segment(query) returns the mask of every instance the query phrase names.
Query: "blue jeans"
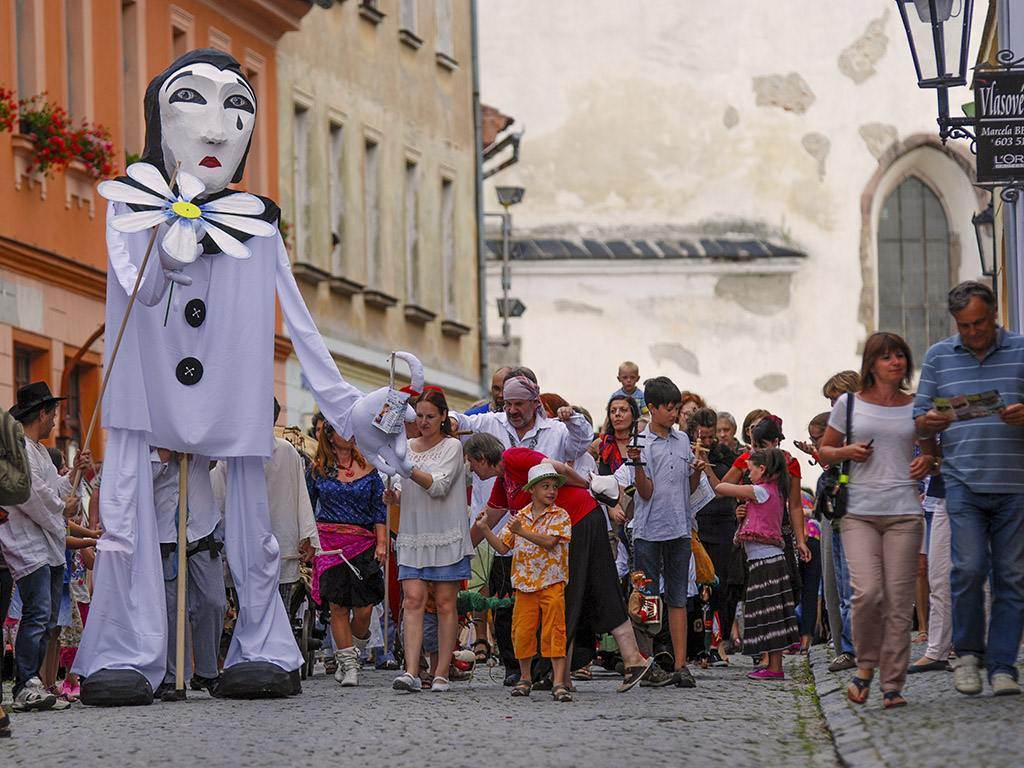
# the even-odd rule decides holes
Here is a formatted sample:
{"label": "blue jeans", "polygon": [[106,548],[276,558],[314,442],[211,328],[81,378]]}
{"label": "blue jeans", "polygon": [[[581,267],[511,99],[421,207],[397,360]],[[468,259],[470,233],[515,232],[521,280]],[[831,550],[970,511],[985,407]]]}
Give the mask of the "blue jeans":
{"label": "blue jeans", "polygon": [[[947,510],[951,531],[951,587],[954,649],[959,656],[972,655],[984,659],[989,676],[997,672],[1006,672],[1017,678],[1016,662],[1024,624],[1024,494],[989,494],[972,492],[965,484],[947,478]],[[986,644],[983,587],[991,569],[992,604]]]}
{"label": "blue jeans", "polygon": [[851,624],[851,607],[852,591],[849,572],[843,547],[841,535],[838,528],[833,527],[831,540],[835,577],[840,605],[840,615],[842,631],[837,653],[854,653]]}
{"label": "blue jeans", "polygon": [[15,677],[13,696],[17,695],[29,679],[38,676],[51,638],[57,625],[65,565],[56,566],[43,565],[16,582],[22,603],[22,614],[15,645]]}

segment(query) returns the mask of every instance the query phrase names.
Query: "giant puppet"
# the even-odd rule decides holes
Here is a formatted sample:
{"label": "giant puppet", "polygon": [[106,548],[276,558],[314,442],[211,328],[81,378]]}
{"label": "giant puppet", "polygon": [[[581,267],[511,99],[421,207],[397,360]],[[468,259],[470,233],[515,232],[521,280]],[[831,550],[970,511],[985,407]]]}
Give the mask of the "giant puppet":
{"label": "giant puppet", "polygon": [[[148,703],[166,671],[167,619],[150,468],[151,445],[191,454],[197,464],[212,458],[226,459],[225,548],[238,599],[238,616],[221,683],[226,695],[245,697],[293,693],[302,661],[278,592],[279,551],[270,526],[262,459],[271,455],[275,317],[275,294],[305,377],[326,419],[343,435],[354,436],[364,453],[386,474],[408,473],[404,432],[390,434],[372,423],[381,414],[404,406],[387,387],[365,396],[342,379],[311,318],[295,282],[278,226],[279,208],[268,199],[227,188],[241,180],[258,109],[257,95],[232,56],[213,50],[196,50],[183,55],[149,84],[145,96],[146,142],[141,161],[128,167],[126,176],[100,184],[99,192],[109,200],[107,225],[108,267],[106,328],[118,328],[130,308],[116,360],[111,361],[109,339],[104,361],[110,376],[102,406],[107,435],[100,494],[100,510],[104,533],[99,542],[93,601],[75,664],[85,703],[109,705]],[[140,276],[148,245],[157,244]]]}

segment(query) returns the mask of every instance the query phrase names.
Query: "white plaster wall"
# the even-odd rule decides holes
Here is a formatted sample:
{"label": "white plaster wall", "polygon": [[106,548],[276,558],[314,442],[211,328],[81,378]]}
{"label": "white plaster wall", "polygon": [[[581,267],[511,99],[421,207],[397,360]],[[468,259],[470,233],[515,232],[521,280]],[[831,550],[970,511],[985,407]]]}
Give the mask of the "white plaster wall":
{"label": "white plaster wall", "polygon": [[[642,377],[664,372],[739,417],[755,406],[779,409],[793,438],[826,403],[819,394],[822,381],[837,370],[859,367],[859,347],[868,331],[861,319],[863,286],[873,291],[874,223],[867,235],[867,270],[861,268],[861,196],[879,168],[878,157],[899,140],[936,133],[934,94],[918,90],[902,24],[892,0],[793,0],[783,3],[720,0],[710,3],[651,0],[642,4],[603,0],[522,1],[480,4],[482,97],[526,127],[520,164],[492,179],[485,193],[487,209],[494,209],[493,182],[526,186],[525,201],[513,209],[516,229],[576,232],[591,226],[610,231],[667,225],[697,227],[708,222],[731,222],[736,230],[769,229],[809,255],[794,270],[786,296],[766,282],[770,300],[757,312],[714,290],[721,268],[663,264],[651,268],[634,265],[608,276],[598,263],[573,263],[573,273],[554,278],[531,266],[514,265],[512,294],[527,303],[527,314],[511,326],[522,341],[522,360],[542,373],[542,386],[599,411],[615,385],[615,367],[625,357],[640,362]],[[968,179],[952,160],[936,150],[923,149],[879,180],[871,217],[914,161],[939,194],[961,248],[960,278],[978,277],[980,269],[970,217],[979,207]],[[674,342],[697,354],[700,375],[685,371],[652,352]],[[556,309],[554,301],[567,296],[603,307],[604,314]],[[768,393],[753,382],[775,371],[788,377],[784,388]],[[500,327],[493,308],[498,284],[489,280],[492,334]],[[975,53],[987,3],[975,8]],[[950,94],[956,112],[972,95],[964,88]],[[771,77],[796,89],[771,89]]]}

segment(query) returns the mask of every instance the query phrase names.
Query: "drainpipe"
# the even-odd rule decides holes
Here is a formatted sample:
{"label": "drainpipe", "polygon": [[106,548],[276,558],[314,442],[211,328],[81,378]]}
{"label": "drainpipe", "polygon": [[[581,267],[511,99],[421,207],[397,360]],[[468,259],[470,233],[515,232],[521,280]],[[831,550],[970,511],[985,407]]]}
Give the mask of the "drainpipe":
{"label": "drainpipe", "polygon": [[[1007,289],[1004,297],[1006,324],[1009,329],[1019,332],[1024,326],[1024,299],[1022,281],[1024,274],[1024,249],[1021,242],[1024,235],[1024,205],[1020,199],[1016,199],[1012,202],[1007,201],[1004,217],[1004,228],[1006,247],[1004,269]],[[1024,19],[1015,4],[1005,0],[999,0],[997,7],[998,14],[997,23],[999,49],[1013,49],[1018,58],[1024,50]]]}
{"label": "drainpipe", "polygon": [[474,121],[475,197],[475,214],[477,233],[478,291],[479,366],[480,392],[483,397],[489,391],[489,356],[487,323],[486,254],[484,237],[482,115],[480,95],[480,87],[477,0],[470,0],[471,19],[473,116]]}

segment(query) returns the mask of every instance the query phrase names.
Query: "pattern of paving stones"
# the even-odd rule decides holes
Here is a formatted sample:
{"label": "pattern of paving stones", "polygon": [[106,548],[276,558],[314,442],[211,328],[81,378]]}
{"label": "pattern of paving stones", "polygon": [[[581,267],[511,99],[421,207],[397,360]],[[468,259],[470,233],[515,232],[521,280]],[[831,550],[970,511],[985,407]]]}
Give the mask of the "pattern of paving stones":
{"label": "pattern of paving stones", "polygon": [[[899,766],[958,768],[967,766],[1001,768],[1024,765],[1024,731],[1020,726],[1024,711],[1024,696],[993,698],[987,684],[981,696],[967,697],[955,692],[950,672],[931,672],[909,676],[904,694],[909,704],[904,708],[886,711],[882,707],[881,692],[875,685],[865,706],[854,705],[846,699],[845,692],[852,671],[834,674],[826,669],[832,655],[819,646],[811,650],[811,665],[821,706],[840,758],[850,768],[895,768]],[[924,646],[915,644],[911,659],[923,655]],[[1018,668],[1024,668],[1023,654],[1018,660]]]}
{"label": "pattern of paving stones", "polygon": [[20,713],[12,716],[15,738],[0,745],[3,767],[75,764],[77,768],[147,765],[319,766],[335,760],[342,764],[371,768],[378,766],[487,766],[496,756],[504,764],[539,766],[685,766],[693,768],[793,765],[833,768],[838,762],[815,699],[810,671],[804,658],[787,659],[788,678],[784,683],[747,681],[750,661],[737,658],[729,669],[696,670],[697,690],[637,688],[626,694],[614,693],[617,678],[595,676],[592,682],[579,682],[575,703],[555,704],[549,693],[535,692],[530,699],[511,699],[507,689],[484,673],[470,683],[458,683],[450,694],[397,694],[389,688],[395,673],[363,671],[360,688],[343,689],[320,672],[305,684],[302,696],[287,700],[252,702],[213,700],[204,693],[191,695],[187,702],[132,709],[93,709],[77,704],[62,713]]}

